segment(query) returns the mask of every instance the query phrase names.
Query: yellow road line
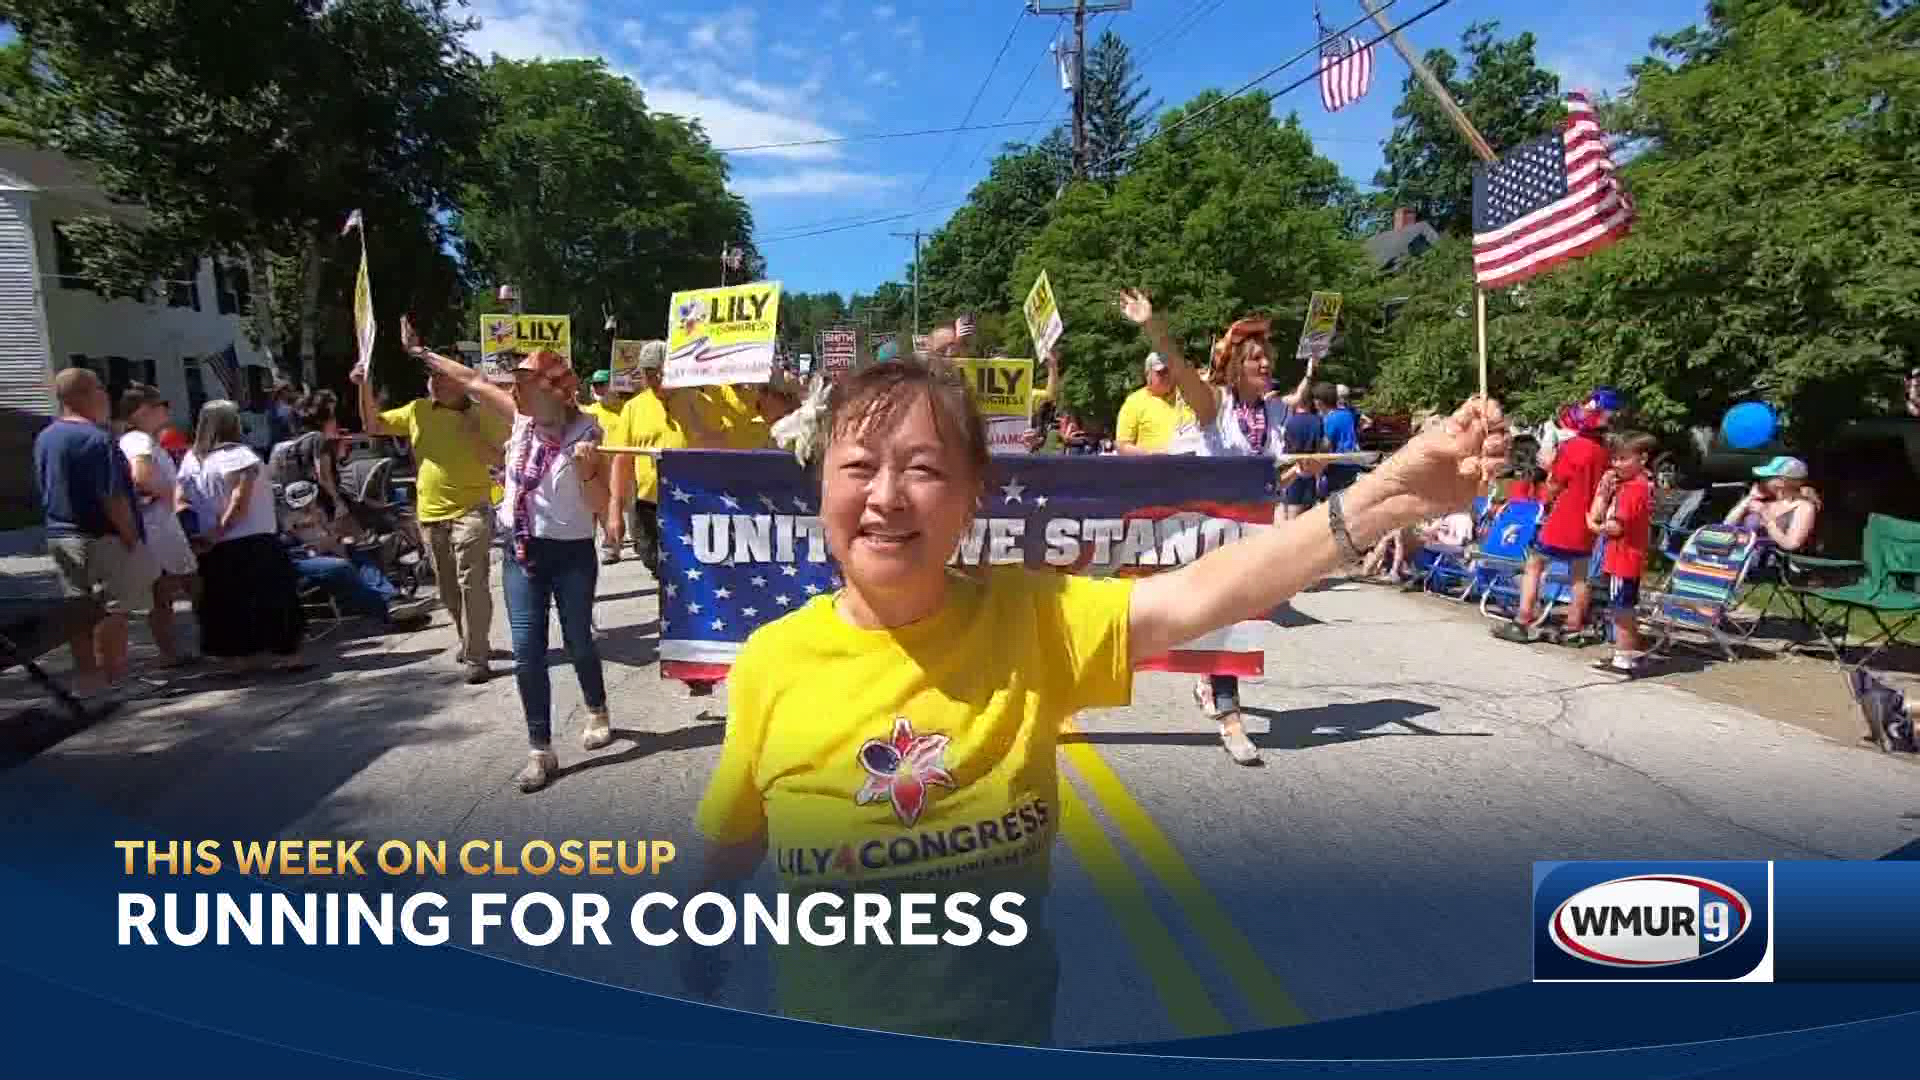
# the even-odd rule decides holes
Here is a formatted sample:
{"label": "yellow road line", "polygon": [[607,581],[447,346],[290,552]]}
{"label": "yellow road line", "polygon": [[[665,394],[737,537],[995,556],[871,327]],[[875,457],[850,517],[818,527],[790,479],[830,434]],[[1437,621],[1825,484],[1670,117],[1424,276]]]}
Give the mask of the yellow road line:
{"label": "yellow road line", "polygon": [[1181,952],[1176,941],[1152,909],[1144,889],[1092,811],[1065,777],[1059,788],[1063,802],[1061,832],[1076,859],[1087,870],[1150,977],[1160,1001],[1178,1030],[1185,1036],[1218,1035],[1232,1031],[1225,1018],[1214,1005],[1200,977]]}
{"label": "yellow road line", "polygon": [[1276,976],[1263,963],[1250,940],[1239,931],[1220,904],[1199,880],[1168,838],[1091,744],[1069,738],[1080,730],[1070,722],[1063,729],[1061,748],[1109,817],[1170,894],[1261,1021],[1269,1026],[1289,1026],[1310,1020]]}

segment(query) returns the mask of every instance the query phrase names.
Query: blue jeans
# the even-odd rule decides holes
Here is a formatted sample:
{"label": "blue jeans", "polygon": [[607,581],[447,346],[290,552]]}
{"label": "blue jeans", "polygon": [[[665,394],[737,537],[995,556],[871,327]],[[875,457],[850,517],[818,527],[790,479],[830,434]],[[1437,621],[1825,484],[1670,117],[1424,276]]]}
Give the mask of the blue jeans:
{"label": "blue jeans", "polygon": [[557,540],[534,538],[528,542],[527,565],[515,558],[510,539],[503,563],[503,588],[509,616],[516,675],[531,747],[545,750],[551,743],[551,689],[547,666],[549,611],[557,605],[564,643],[589,708],[605,708],[606,700],[602,666],[592,633],[591,614],[596,592],[599,563],[593,539]]}
{"label": "blue jeans", "polygon": [[369,555],[355,552],[352,561],[335,556],[315,555],[293,558],[294,566],[301,585],[318,585],[326,590],[350,613],[384,621],[388,615],[388,604],[397,592]]}

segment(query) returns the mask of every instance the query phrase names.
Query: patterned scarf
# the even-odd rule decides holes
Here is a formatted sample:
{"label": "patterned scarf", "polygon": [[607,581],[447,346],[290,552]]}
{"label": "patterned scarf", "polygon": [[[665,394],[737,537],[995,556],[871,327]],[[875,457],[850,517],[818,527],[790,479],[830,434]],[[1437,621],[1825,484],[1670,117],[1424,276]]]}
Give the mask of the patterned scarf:
{"label": "patterned scarf", "polygon": [[[516,557],[523,565],[530,565],[528,557],[528,542],[533,538],[532,499],[543,478],[562,453],[562,443],[541,431],[538,424],[529,419],[515,436],[508,458],[508,475],[515,487],[513,513],[514,548]],[[570,417],[562,432],[571,427],[574,418]]]}
{"label": "patterned scarf", "polygon": [[1255,454],[1261,454],[1266,446],[1267,420],[1264,402],[1257,400],[1251,403],[1242,402],[1236,393],[1233,397],[1233,406],[1235,417]]}

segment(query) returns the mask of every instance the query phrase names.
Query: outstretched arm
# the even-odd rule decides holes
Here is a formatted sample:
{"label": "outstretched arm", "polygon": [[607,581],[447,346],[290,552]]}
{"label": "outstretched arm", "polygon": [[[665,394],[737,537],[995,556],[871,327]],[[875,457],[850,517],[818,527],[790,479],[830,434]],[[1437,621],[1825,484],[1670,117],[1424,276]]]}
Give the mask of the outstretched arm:
{"label": "outstretched arm", "polygon": [[[1145,660],[1216,629],[1266,613],[1340,565],[1349,555],[1335,539],[1327,503],[1312,511],[1218,549],[1183,568],[1143,579],[1134,588],[1129,621],[1130,657],[1135,661]],[[1383,467],[1365,475],[1340,497],[1345,526],[1354,550],[1365,551],[1389,533],[1422,520],[1465,507],[1500,466],[1508,453],[1505,420],[1498,403],[1475,398],[1460,408],[1443,428],[1419,436]]]}
{"label": "outstretched arm", "polygon": [[1168,333],[1164,320],[1156,315],[1149,299],[1143,291],[1129,289],[1122,292],[1118,302],[1126,318],[1142,327],[1156,351],[1167,364],[1171,375],[1183,398],[1203,427],[1214,422],[1218,412],[1218,402],[1212,389],[1198,371],[1188,364]]}
{"label": "outstretched arm", "polygon": [[423,347],[408,318],[402,316],[401,343],[408,353],[418,358],[433,371],[459,384],[465,392],[477,402],[511,421],[517,412],[512,395],[487,381],[479,372],[458,361]]}

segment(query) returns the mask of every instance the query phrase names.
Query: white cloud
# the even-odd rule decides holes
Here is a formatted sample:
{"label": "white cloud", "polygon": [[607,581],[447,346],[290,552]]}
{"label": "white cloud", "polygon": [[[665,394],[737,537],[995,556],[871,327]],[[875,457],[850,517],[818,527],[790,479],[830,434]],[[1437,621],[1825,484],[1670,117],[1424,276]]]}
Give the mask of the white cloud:
{"label": "white cloud", "polygon": [[[651,111],[676,115],[700,122],[715,145],[723,147],[834,138],[838,133],[814,122],[774,110],[753,107],[733,100],[672,86],[646,86],[644,90]],[[738,156],[760,156],[797,161],[826,161],[840,157],[837,146],[788,146],[749,152]]]}
{"label": "white cloud", "polygon": [[892,4],[880,4],[875,7],[872,13],[875,19],[879,21],[884,21],[891,20],[897,12]]}
{"label": "white cloud", "polygon": [[922,51],[924,43],[919,18],[915,16],[900,23],[896,31],[903,41],[915,52]]}
{"label": "white cloud", "polygon": [[803,169],[792,172],[764,177],[735,178],[731,186],[735,192],[747,198],[866,195],[897,188],[906,182],[906,177],[829,169]]}
{"label": "white cloud", "polygon": [[884,88],[892,88],[897,87],[898,81],[892,74],[883,69],[876,69],[867,77],[867,82],[874,86]]}
{"label": "white cloud", "polygon": [[[514,60],[598,58],[642,88],[649,110],[697,121],[717,148],[837,138],[842,132],[814,118],[830,113],[841,122],[860,123],[861,117],[832,106],[824,94],[834,67],[820,52],[777,41],[769,51],[791,63],[811,58],[805,78],[795,82],[751,78],[756,58],[756,12],[736,7],[710,15],[662,13],[647,20],[614,18],[594,6],[595,0],[473,0],[472,10],[482,24],[468,35],[467,46],[483,58],[494,53]],[[772,170],[787,162],[792,170],[737,179],[732,186],[742,196],[779,197],[872,193],[898,181],[826,167],[844,156],[840,145],[781,146],[731,155],[736,163],[750,160]]]}
{"label": "white cloud", "polygon": [[1638,21],[1629,21],[1600,30],[1588,31],[1557,43],[1560,47],[1541,56],[1541,66],[1555,73],[1560,79],[1562,92],[1582,90],[1597,94],[1617,92],[1632,82],[1625,68],[1647,55],[1647,41],[1660,27]]}
{"label": "white cloud", "polygon": [[844,46],[852,45],[858,42],[861,36],[859,32],[854,30],[849,30],[842,33],[839,39],[839,43]]}

